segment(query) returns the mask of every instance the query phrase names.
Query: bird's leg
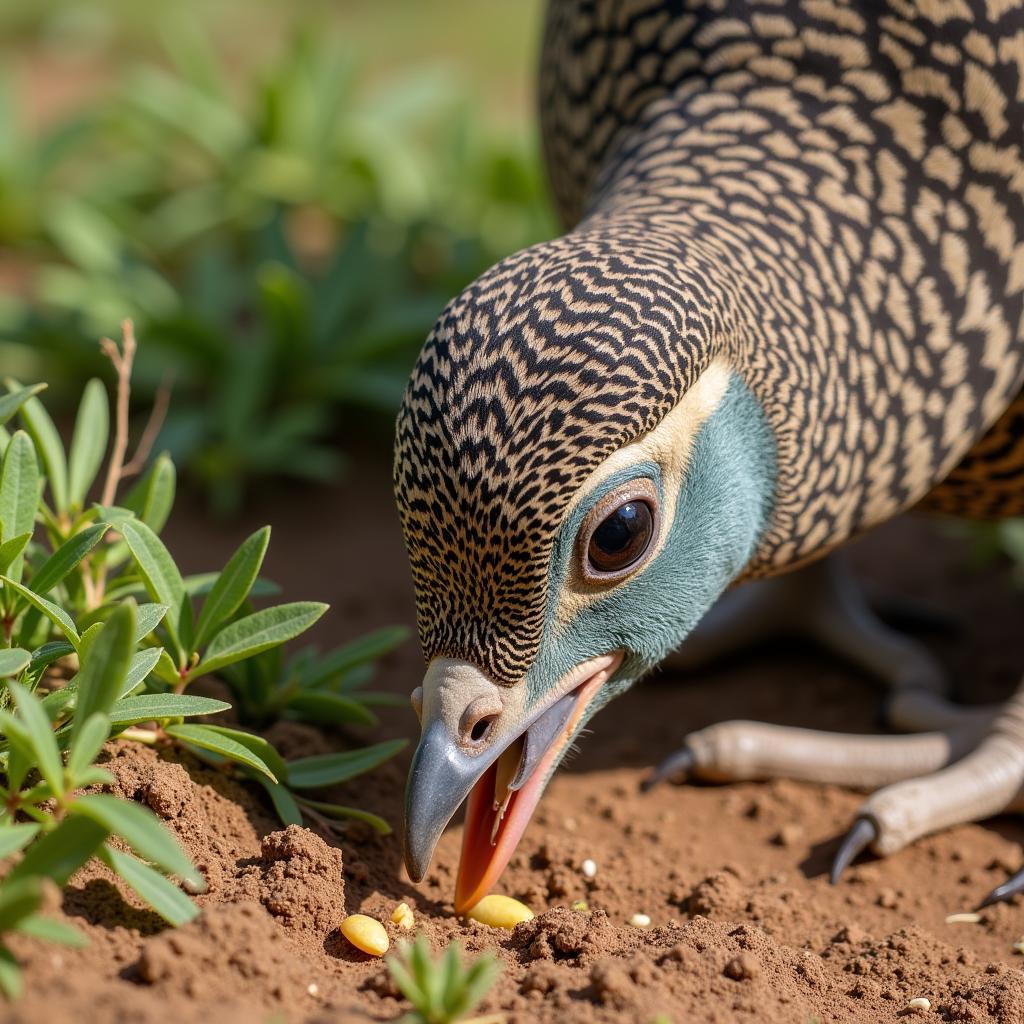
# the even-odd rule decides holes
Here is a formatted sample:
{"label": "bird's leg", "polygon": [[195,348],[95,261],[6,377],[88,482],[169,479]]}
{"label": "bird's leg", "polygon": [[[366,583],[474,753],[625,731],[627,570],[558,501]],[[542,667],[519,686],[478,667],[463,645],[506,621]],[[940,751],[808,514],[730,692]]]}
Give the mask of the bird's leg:
{"label": "bird's leg", "polygon": [[[965,822],[981,820],[1006,811],[1024,810],[1024,687],[1023,683],[995,717],[989,731],[973,750],[949,766],[922,776],[897,782],[873,793],[860,808],[854,825],[841,846],[833,868],[833,881],[860,851],[869,846],[881,856],[894,853],[919,837]],[[985,899],[985,904],[1007,898],[1024,887],[1024,873],[1019,873]]]}
{"label": "bird's leg", "polygon": [[784,778],[848,786],[868,790],[934,772],[958,760],[975,747],[983,734],[983,728],[973,721],[947,730],[904,736],[858,736],[746,721],[727,721],[687,735],[684,747],[661,763],[643,785],[646,790],[669,776],[684,772],[690,777],[722,782],[758,779]]}

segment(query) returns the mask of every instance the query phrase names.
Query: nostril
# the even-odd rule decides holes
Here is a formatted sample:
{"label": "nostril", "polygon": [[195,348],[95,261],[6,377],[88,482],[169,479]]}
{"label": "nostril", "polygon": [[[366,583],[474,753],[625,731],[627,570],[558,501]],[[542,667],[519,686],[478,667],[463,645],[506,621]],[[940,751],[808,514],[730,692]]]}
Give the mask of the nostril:
{"label": "nostril", "polygon": [[463,712],[459,725],[459,735],[461,743],[479,745],[489,738],[492,728],[502,712],[502,704],[493,695],[487,694],[479,697],[470,702]]}
{"label": "nostril", "polygon": [[497,716],[491,715],[482,718],[475,722],[470,731],[470,737],[473,742],[481,742],[488,734]]}

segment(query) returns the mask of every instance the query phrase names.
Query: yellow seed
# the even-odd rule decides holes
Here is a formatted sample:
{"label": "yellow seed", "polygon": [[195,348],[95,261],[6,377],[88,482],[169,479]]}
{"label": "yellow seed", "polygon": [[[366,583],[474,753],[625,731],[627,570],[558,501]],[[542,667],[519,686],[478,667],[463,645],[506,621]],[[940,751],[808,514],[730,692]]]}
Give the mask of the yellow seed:
{"label": "yellow seed", "polygon": [[408,930],[412,928],[414,924],[414,917],[413,912],[407,903],[401,902],[396,907],[391,916],[391,921],[400,928],[404,930]]}
{"label": "yellow seed", "polygon": [[919,1011],[924,1012],[930,1010],[931,1006],[930,1000],[924,997],[918,997],[910,1000],[907,1005],[907,1009],[915,1012]]}
{"label": "yellow seed", "polygon": [[526,905],[510,897],[498,894],[493,894],[485,897],[466,913],[468,917],[482,924],[511,930],[518,924],[532,919],[535,915]]}
{"label": "yellow seed", "polygon": [[354,946],[363,952],[373,956],[381,956],[389,950],[389,940],[383,925],[378,921],[368,916],[360,914],[352,914],[342,922],[340,929],[345,938]]}
{"label": "yellow seed", "polygon": [[630,919],[629,923],[635,927],[646,928],[651,925],[651,919],[648,914],[640,913],[634,913]]}
{"label": "yellow seed", "polygon": [[588,903],[585,899],[578,899],[571,904],[571,909],[575,911],[586,912],[590,909]]}

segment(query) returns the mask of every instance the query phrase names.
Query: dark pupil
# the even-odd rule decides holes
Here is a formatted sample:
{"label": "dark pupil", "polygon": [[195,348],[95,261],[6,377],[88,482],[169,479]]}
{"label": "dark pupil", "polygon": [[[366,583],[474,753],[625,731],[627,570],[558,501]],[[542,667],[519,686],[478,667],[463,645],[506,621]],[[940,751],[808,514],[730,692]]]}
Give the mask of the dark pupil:
{"label": "dark pupil", "polygon": [[652,531],[652,515],[649,507],[644,502],[629,502],[620,507],[600,524],[591,536],[589,555],[594,568],[600,571],[613,571],[624,568],[636,561],[645,550]]}

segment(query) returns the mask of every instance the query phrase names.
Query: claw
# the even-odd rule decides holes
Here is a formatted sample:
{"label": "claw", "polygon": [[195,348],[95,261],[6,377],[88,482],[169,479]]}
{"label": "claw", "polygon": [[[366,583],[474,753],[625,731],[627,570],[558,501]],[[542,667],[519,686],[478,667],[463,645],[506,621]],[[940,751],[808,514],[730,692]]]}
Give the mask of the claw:
{"label": "claw", "polygon": [[1007,901],[1016,894],[1024,890],[1024,868],[1022,868],[1000,885],[995,888],[978,904],[977,909],[979,910],[999,902]]}
{"label": "claw", "polygon": [[646,792],[668,778],[680,772],[689,772],[695,764],[696,759],[692,750],[685,746],[664,759],[641,784],[641,791]]}
{"label": "claw", "polygon": [[842,874],[852,861],[878,837],[878,829],[874,822],[869,818],[862,817],[857,819],[843,840],[834,859],[830,876],[831,884],[836,885]]}

